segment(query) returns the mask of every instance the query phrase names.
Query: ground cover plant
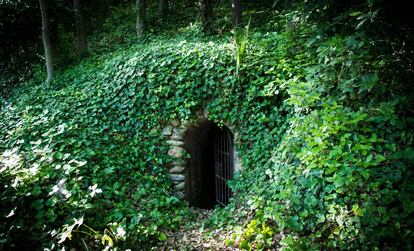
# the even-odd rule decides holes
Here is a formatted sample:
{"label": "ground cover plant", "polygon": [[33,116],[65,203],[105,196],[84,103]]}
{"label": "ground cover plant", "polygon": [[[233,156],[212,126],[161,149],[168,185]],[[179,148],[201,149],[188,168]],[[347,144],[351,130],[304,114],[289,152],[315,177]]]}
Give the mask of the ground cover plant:
{"label": "ground cover plant", "polygon": [[[378,1],[344,4],[335,1],[311,3],[275,1],[273,7],[246,2],[244,15],[249,21],[230,32],[230,18],[219,7],[207,36],[201,23],[184,14],[177,24],[157,29],[158,20],[150,16],[152,30],[138,40],[134,33],[134,10],[129,2],[115,6],[100,32],[91,36],[89,54],[62,63],[69,52],[61,49],[60,67],[51,83],[44,82],[45,72],[35,62],[28,74],[0,99],[0,202],[0,248],[5,250],[58,249],[148,249],[171,245],[170,236],[184,227],[205,230],[200,241],[214,237],[214,229],[224,229],[231,234],[223,241],[228,249],[261,250],[412,249],[414,236],[413,137],[412,63],[413,45],[405,20],[394,19],[385,3]],[[166,165],[171,159],[161,133],[163,128],[174,119],[185,121],[196,119],[199,112],[208,109],[208,118],[218,124],[231,124],[240,136],[236,144],[243,168],[230,183],[235,195],[227,207],[219,208],[192,225],[197,216],[185,201],[174,196]],[[17,72],[10,70],[1,83],[10,83],[10,76]],[[182,9],[195,11],[197,6],[191,5]],[[174,248],[184,249],[185,241]]]}

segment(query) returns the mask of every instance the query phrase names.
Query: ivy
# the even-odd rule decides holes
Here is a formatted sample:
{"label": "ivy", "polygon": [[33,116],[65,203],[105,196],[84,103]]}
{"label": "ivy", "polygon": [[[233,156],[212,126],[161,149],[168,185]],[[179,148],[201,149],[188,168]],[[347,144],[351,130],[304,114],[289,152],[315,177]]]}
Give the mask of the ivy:
{"label": "ivy", "polygon": [[192,217],[185,203],[174,196],[171,182],[167,178],[168,149],[161,134],[162,128],[175,118],[184,121],[195,120],[200,111],[207,109],[209,119],[219,124],[230,123],[238,134],[237,148],[243,168],[231,183],[236,196],[225,210],[217,210],[210,220],[211,226],[243,225],[242,233],[227,241],[227,245],[245,249],[272,249],[283,233],[282,247],[294,249],[364,249],[412,247],[414,202],[412,185],[413,145],[412,117],[409,112],[411,98],[405,90],[398,77],[391,73],[396,69],[386,67],[390,62],[384,60],[385,46],[377,58],[376,40],[360,30],[333,35],[317,26],[309,16],[293,11],[279,16],[278,27],[284,24],[288,27],[280,31],[264,32],[251,29],[237,64],[234,54],[235,46],[227,37],[204,37],[180,35],[154,39],[109,53],[93,55],[59,73],[52,87],[46,87],[35,78],[16,89],[8,99],[1,99],[0,122],[0,198],[1,202],[0,247],[4,249],[52,248],[82,248],[86,245],[97,249],[117,245],[121,248],[139,247],[144,249],[156,246],[167,239],[166,232],[179,228],[183,221]]}

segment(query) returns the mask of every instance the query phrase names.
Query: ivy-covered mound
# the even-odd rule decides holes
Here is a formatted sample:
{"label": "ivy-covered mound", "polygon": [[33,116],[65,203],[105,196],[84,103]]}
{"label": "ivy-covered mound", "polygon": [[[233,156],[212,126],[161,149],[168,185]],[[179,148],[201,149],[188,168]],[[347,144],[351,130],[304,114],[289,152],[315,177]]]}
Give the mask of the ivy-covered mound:
{"label": "ivy-covered mound", "polygon": [[[360,23],[366,14],[349,10],[338,17],[335,23],[322,26],[311,12],[290,12],[278,16],[274,32],[253,31],[249,34],[248,45],[244,53],[240,42],[234,44],[224,37],[178,36],[174,38],[159,38],[105,55],[91,57],[59,74],[50,88],[35,79],[17,89],[9,99],[0,101],[1,196],[0,249],[23,249],[112,245],[116,242],[120,245],[134,249],[157,245],[169,237],[164,233],[178,227],[189,214],[184,203],[173,196],[171,182],[166,178],[167,148],[161,134],[162,128],[173,119],[190,120],[195,118],[197,111],[207,108],[212,121],[231,124],[239,134],[240,141],[236,142],[243,168],[231,184],[236,197],[227,208],[218,212],[215,223],[219,225],[245,224],[245,230],[226,244],[250,250],[270,248],[281,231],[285,236],[281,243],[295,249],[339,249],[412,248],[414,236],[413,160],[412,99],[407,82],[413,75],[406,63],[407,52],[392,55],[388,49],[403,42],[399,37],[379,38],[368,32],[382,21]],[[240,67],[236,67],[235,58],[239,59]]]}

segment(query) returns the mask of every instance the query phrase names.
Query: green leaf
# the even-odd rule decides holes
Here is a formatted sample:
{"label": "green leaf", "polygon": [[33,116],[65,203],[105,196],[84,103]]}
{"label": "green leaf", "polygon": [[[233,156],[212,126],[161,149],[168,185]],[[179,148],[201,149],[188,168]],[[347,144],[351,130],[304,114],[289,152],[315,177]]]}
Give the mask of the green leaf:
{"label": "green leaf", "polygon": [[168,239],[166,234],[162,232],[161,232],[158,237],[159,241],[166,241]]}

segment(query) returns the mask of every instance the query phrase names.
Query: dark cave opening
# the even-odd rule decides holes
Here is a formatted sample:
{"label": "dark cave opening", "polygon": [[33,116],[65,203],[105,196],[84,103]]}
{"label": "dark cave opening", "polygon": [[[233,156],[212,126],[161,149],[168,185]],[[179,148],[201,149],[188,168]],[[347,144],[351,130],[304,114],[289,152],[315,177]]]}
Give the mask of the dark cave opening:
{"label": "dark cave opening", "polygon": [[[221,128],[211,121],[204,120],[187,129],[184,138],[184,146],[191,156],[187,162],[186,197],[190,204],[199,208],[208,209],[212,208],[218,204],[224,205],[228,203],[228,200],[231,195],[231,191],[226,184],[227,180],[232,178],[233,174],[233,137],[229,129],[224,126]],[[223,147],[226,147],[228,157],[219,157]],[[227,171],[218,171],[225,166]],[[224,201],[219,199],[224,195],[226,197]],[[221,178],[225,173],[226,181]]]}

